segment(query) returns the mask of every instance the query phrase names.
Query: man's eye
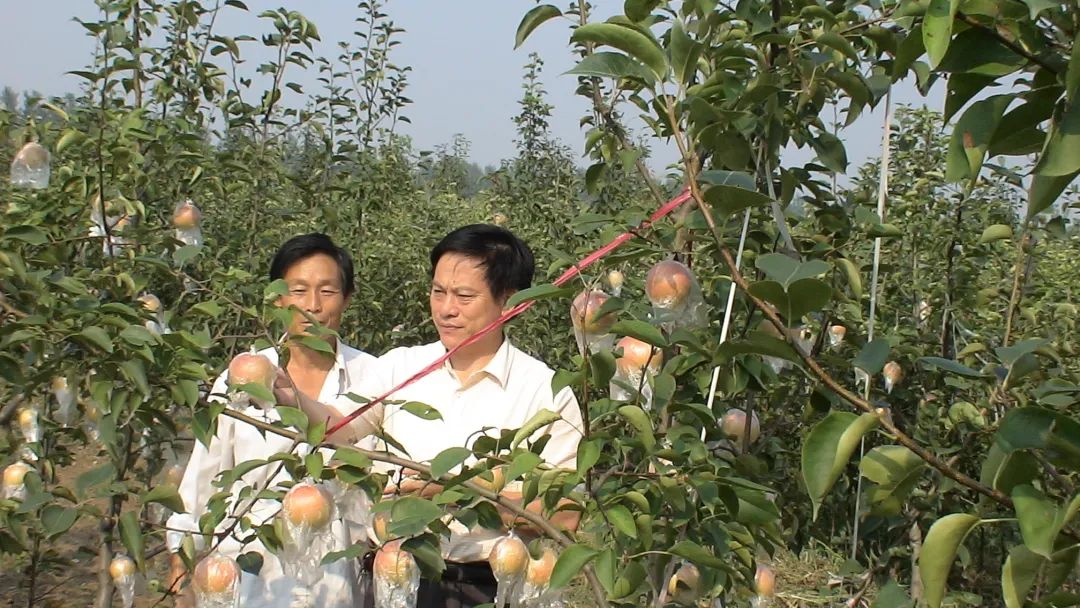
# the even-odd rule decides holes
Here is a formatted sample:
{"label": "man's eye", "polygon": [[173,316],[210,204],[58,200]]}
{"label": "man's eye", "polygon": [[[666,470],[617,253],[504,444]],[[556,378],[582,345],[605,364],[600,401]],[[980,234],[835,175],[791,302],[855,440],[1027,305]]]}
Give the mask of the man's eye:
{"label": "man's eye", "polygon": [[293,288],[291,289],[290,290],[290,294],[296,295],[300,295],[304,293],[305,293],[306,289],[302,288]]}
{"label": "man's eye", "polygon": [[337,295],[338,291],[336,290],[328,289],[324,289],[323,291],[322,289],[322,294],[328,296],[332,296]]}

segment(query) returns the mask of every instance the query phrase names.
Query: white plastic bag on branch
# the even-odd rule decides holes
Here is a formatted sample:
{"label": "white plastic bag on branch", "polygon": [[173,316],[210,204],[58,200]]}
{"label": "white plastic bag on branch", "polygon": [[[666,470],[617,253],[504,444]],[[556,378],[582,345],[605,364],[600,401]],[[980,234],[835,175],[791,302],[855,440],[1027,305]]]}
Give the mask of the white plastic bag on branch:
{"label": "white plastic bag on branch", "polygon": [[30,445],[38,442],[42,439],[39,410],[36,405],[20,408],[17,413],[17,417],[20,433],[25,443],[22,447],[21,454],[24,459],[36,461],[38,457]]}
{"label": "white plastic bag on branch", "polygon": [[102,205],[100,193],[90,202],[90,216],[91,224],[87,234],[92,238],[103,238],[102,244],[103,254],[107,257],[113,257],[119,254],[122,249],[128,245],[128,241],[120,235],[132,223],[124,204],[113,200],[108,200]]}
{"label": "white plastic bag on branch", "polygon": [[830,327],[828,331],[829,335],[829,344],[830,348],[835,349],[839,347],[843,342],[847,331],[845,326],[837,324]]}
{"label": "white plastic bag on branch", "polygon": [[700,572],[696,566],[689,562],[683,562],[679,568],[673,574],[669,580],[667,590],[668,599],[681,605],[696,606],[702,593]]}
{"label": "white plastic bag on branch", "polygon": [[26,494],[25,479],[26,475],[32,470],[31,466],[24,462],[19,461],[8,465],[4,470],[2,484],[2,493],[0,493],[1,498],[20,501],[25,499]]}
{"label": "white plastic bag on branch", "polygon": [[633,337],[625,336],[616,345],[616,349],[621,349],[622,353],[616,360],[616,371],[610,382],[610,395],[613,400],[632,401],[640,394],[643,400],[643,407],[647,410],[651,409],[652,399],[652,380],[661,369],[663,364],[663,354],[661,350]]}
{"label": "white plastic bag on branch", "polygon": [[145,311],[151,314],[152,318],[145,321],[144,326],[149,332],[157,336],[170,334],[171,330],[165,322],[163,305],[158,297],[152,293],[144,293],[138,297],[138,301]]}
{"label": "white plastic bag on branch", "polygon": [[201,230],[202,213],[192,200],[188,199],[181,203],[178,203],[175,207],[172,221],[174,226],[176,239],[182,242],[186,245],[200,247],[203,243],[203,238]]}
{"label": "white plastic bag on branch", "polygon": [[495,600],[495,608],[501,608],[505,606],[518,607],[520,603],[524,580],[530,558],[527,548],[521,539],[511,531],[508,535],[497,541],[490,554],[488,560],[497,583],[497,590]]}
{"label": "white plastic bag on branch", "polygon": [[35,142],[26,143],[18,152],[11,163],[10,179],[13,186],[17,188],[43,189],[48,187],[51,171],[51,157],[47,149]]}
{"label": "white plastic bag on branch", "polygon": [[74,422],[76,414],[76,399],[74,393],[69,386],[68,378],[61,376],[56,376],[51,380],[50,390],[56,402],[57,406],[53,416],[57,423],[65,427],[70,427]]}
{"label": "white plastic bag on branch", "polygon": [[88,401],[84,401],[84,409],[83,430],[89,440],[96,442],[99,438],[100,434],[99,427],[99,423],[101,416],[101,412],[97,405]]}
{"label": "white plastic bag on branch", "polygon": [[109,573],[122,600],[124,608],[130,608],[134,605],[136,574],[136,566],[134,561],[129,557],[123,554],[117,553],[113,558],[109,566]]}
{"label": "white plastic bag on branch", "polygon": [[285,532],[283,540],[282,567],[285,573],[299,581],[301,587],[309,589],[323,577],[321,562],[324,556],[335,548],[331,530],[331,522],[336,516],[334,501],[328,490],[310,480],[305,480],[291,487],[283,499],[281,516]]}
{"label": "white plastic bag on branch", "polygon": [[754,584],[756,594],[751,602],[752,608],[765,608],[772,603],[772,599],[775,593],[775,573],[769,564],[759,563],[756,570]]}
{"label": "white plastic bag on branch", "polygon": [[212,554],[198,563],[194,571],[192,583],[195,594],[197,606],[201,608],[236,608],[239,604],[239,590],[241,573],[238,565],[235,560],[230,557],[219,554]]}
{"label": "white plastic bag on branch", "polygon": [[673,260],[665,260],[654,265],[646,275],[645,288],[646,294],[652,305],[653,322],[670,331],[679,328],[696,329],[704,327],[708,321],[706,308],[699,283],[690,269],[680,262]]}
{"label": "white plastic bag on branch", "polygon": [[403,538],[385,543],[377,552],[374,560],[373,569],[375,608],[415,608],[420,580],[420,571],[412,554],[402,548]]}
{"label": "white plastic bag on branch", "polygon": [[526,571],[521,597],[522,604],[527,608],[561,608],[563,604],[560,590],[551,590],[550,585],[550,578],[557,559],[557,554],[551,547],[545,547],[540,559],[530,559]]}
{"label": "white plastic bag on branch", "polygon": [[598,290],[587,290],[578,294],[572,303],[570,312],[575,336],[579,350],[584,355],[585,351],[594,352],[602,350],[611,350],[615,338],[610,333],[611,328],[617,320],[615,313],[598,314],[609,298],[607,294]]}

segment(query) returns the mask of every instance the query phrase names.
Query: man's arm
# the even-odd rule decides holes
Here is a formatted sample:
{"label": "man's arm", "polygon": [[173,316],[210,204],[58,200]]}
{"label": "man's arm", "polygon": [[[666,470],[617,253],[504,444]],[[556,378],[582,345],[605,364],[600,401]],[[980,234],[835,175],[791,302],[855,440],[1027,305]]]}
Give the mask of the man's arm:
{"label": "man's arm", "polygon": [[[274,389],[275,398],[279,404],[301,409],[312,422],[327,421],[328,429],[346,418],[345,409],[349,412],[363,405],[345,397],[333,404],[325,404],[309,397],[297,390],[288,375],[282,370],[278,368]],[[375,432],[382,419],[383,404],[378,404],[354,420],[337,432],[327,438],[333,444],[350,446],[356,444],[359,440]]]}

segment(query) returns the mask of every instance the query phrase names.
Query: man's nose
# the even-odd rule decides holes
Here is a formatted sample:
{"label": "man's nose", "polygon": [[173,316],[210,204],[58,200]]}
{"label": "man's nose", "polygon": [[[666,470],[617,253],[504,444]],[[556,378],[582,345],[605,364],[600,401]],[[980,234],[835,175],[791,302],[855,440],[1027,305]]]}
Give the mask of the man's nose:
{"label": "man's nose", "polygon": [[455,297],[449,296],[444,298],[436,304],[437,308],[436,313],[440,316],[446,318],[451,318],[457,316],[459,312],[459,307]]}
{"label": "man's nose", "polygon": [[322,308],[322,299],[318,291],[312,291],[308,296],[305,302],[305,310],[314,313],[320,312]]}

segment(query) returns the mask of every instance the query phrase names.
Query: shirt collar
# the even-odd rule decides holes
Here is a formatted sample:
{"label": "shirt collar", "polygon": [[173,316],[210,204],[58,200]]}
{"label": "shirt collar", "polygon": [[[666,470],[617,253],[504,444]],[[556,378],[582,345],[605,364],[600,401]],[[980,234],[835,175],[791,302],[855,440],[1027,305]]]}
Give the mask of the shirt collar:
{"label": "shirt collar", "polygon": [[[508,338],[504,336],[502,343],[490,361],[481,369],[471,375],[464,384],[472,384],[472,380],[478,374],[484,374],[499,383],[502,388],[506,387],[509,377],[512,358],[513,348]],[[449,358],[443,363],[443,368],[453,377],[458,378],[451,365]]]}

